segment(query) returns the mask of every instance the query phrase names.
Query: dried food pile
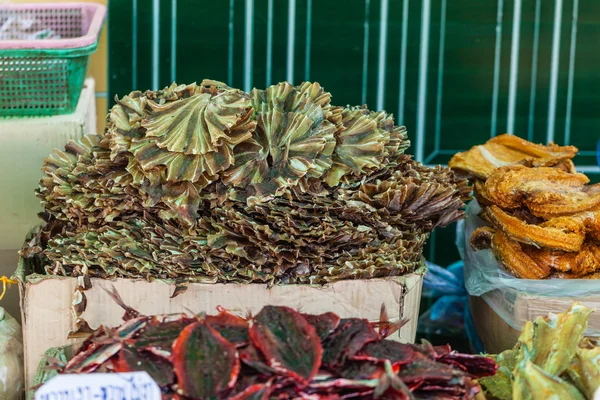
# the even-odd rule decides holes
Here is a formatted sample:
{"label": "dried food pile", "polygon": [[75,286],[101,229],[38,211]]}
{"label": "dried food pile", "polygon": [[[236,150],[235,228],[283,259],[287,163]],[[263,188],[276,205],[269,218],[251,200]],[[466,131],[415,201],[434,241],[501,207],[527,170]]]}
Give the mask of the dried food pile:
{"label": "dried food pile", "polygon": [[427,168],[403,153],[409,145],[405,128],[395,126],[391,115],[358,107],[339,107],[331,105],[331,95],[317,83],[307,82],[295,87],[285,82],[249,94],[213,81],[203,81],[201,85],[174,85],[161,91],[133,92],[123,98],[110,111],[107,128],[102,136],[88,136],[47,157],[38,193],[45,210],[46,225],[20,253],[35,260],[36,271],[65,276],[172,278],[211,282],[323,283],[343,279],[380,277],[406,274],[419,266],[423,244],[433,227],[446,225],[463,217],[463,202],[471,192],[466,180],[456,179],[450,168]]}
{"label": "dried food pile", "polygon": [[574,146],[537,145],[511,135],[502,135],[489,140],[485,145],[475,147],[464,153],[460,153],[453,157],[448,165],[461,173],[466,173],[474,182],[475,196],[482,208],[481,217],[492,225],[479,228],[471,235],[471,246],[476,250],[491,248],[496,258],[504,267],[518,278],[539,279],[552,277],[569,278],[600,278],[600,184],[590,184],[587,176],[576,172],[572,159],[578,151]]}
{"label": "dried food pile", "polygon": [[544,318],[539,316],[534,322],[529,321],[525,324],[518,342],[514,348],[492,357],[497,361],[499,368],[495,376],[482,378],[480,382],[486,391],[492,398],[500,400],[522,399],[543,400],[551,398],[576,400],[593,399],[595,393],[600,387],[600,347],[598,342],[583,337],[588,324],[588,318],[592,310],[577,302],[566,312]]}
{"label": "dried food pile", "polygon": [[97,330],[65,366],[57,366],[62,373],[116,372],[147,371],[162,389],[165,399],[175,398],[204,399],[212,398],[249,399],[269,398],[288,399],[376,398],[389,399],[431,398],[440,399],[472,399],[481,390],[473,378],[493,375],[496,371],[495,361],[484,357],[457,353],[448,346],[435,347],[426,342],[420,345],[411,345],[383,339],[385,329],[376,331],[366,319],[340,319],[336,314],[305,315],[286,307],[265,306],[254,318],[245,319],[221,310],[217,316],[191,317],[181,315],[142,317],[130,308],[126,312],[126,322],[118,328]]}

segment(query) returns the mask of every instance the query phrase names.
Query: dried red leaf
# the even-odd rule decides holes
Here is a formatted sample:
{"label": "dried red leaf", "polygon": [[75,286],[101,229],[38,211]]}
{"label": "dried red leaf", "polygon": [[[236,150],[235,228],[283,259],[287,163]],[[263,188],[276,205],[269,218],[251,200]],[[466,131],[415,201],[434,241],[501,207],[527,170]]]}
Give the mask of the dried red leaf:
{"label": "dried red leaf", "polygon": [[226,339],[237,347],[245,346],[249,341],[249,333],[248,335],[249,323],[245,319],[230,313],[219,307],[219,314],[215,316],[207,316],[204,320],[208,323],[222,335]]}
{"label": "dried red leaf", "polygon": [[446,354],[449,354],[452,350],[449,344],[445,344],[447,345],[435,346],[434,345],[434,350],[436,354],[436,357],[438,357],[442,356]]}
{"label": "dried red leaf", "polygon": [[314,390],[325,389],[339,388],[350,389],[369,389],[377,387],[378,382],[376,379],[366,380],[349,379],[341,378],[334,378],[310,383],[309,388]]}
{"label": "dried red leaf", "polygon": [[154,354],[166,358],[170,358],[173,344],[185,327],[195,322],[195,319],[185,317],[181,317],[173,320],[161,320],[154,318],[150,321],[146,327],[132,343],[138,350],[148,350]]}
{"label": "dried red leaf", "polygon": [[[367,320],[352,319],[340,320],[333,313],[306,317],[286,307],[265,307],[250,324],[244,319],[219,309],[219,315],[201,320],[180,315],[153,317],[133,316],[118,328],[109,330],[100,329],[89,337],[75,356],[62,371],[74,373],[101,372],[147,371],[171,398],[182,400],[196,398],[273,399],[400,399],[425,398],[430,399],[473,398],[479,389],[473,377],[492,375],[497,368],[493,360],[478,356],[460,354],[452,351],[449,346],[433,346],[426,341],[418,345],[409,345],[383,339]],[[324,369],[319,370],[322,357]]]}
{"label": "dried red leaf", "polygon": [[92,344],[83,352],[79,353],[68,362],[64,369],[63,373],[87,373],[92,372],[99,368],[107,361],[120,351],[123,346],[122,342],[113,342],[111,343],[96,343]]}
{"label": "dried red leaf", "polygon": [[348,379],[375,379],[381,376],[385,371],[382,366],[370,361],[350,360],[342,365],[336,372],[342,377]]}
{"label": "dried red leaf", "polygon": [[278,373],[275,370],[267,365],[266,361],[264,358],[252,344],[249,345],[239,350],[239,357],[242,362],[246,365],[252,368],[258,372],[264,375],[274,375]]}
{"label": "dried red leaf", "polygon": [[314,376],[320,367],[323,350],[320,340],[314,327],[308,323],[301,314],[288,307],[265,306],[254,319],[250,331],[250,337],[254,345],[264,355],[268,365],[280,374],[298,379],[300,385],[306,385]]}
{"label": "dried red leaf", "polygon": [[172,360],[179,387],[178,392],[185,396],[195,398],[203,398],[218,397],[234,386],[240,369],[240,364],[235,347],[213,328],[202,320],[187,326],[173,343]]}
{"label": "dried red leaf", "polygon": [[436,360],[439,356],[439,355],[434,347],[431,343],[426,340],[422,339],[422,343],[420,344],[413,344],[411,345],[416,352],[420,353],[428,358],[432,360]]}
{"label": "dried red leaf", "polygon": [[92,345],[96,344],[98,340],[101,340],[101,338],[106,337],[106,332],[105,327],[101,326],[85,339],[81,344],[77,350],[76,354],[78,354],[87,351]]}
{"label": "dried red leaf", "polygon": [[146,371],[158,385],[162,388],[169,386],[174,383],[175,377],[171,363],[164,359],[147,352],[138,352],[134,349],[130,348],[123,348],[118,354],[112,365],[115,372],[125,372]]}
{"label": "dried red leaf", "polygon": [[304,318],[308,321],[308,323],[314,326],[318,335],[322,341],[330,334],[336,329],[340,321],[340,317],[334,313],[328,312],[320,315],[302,314]]}
{"label": "dried red leaf", "polygon": [[145,316],[141,316],[128,320],[119,327],[116,331],[116,337],[123,340],[130,339],[139,332],[147,325],[150,318]]}
{"label": "dried red leaf", "polygon": [[411,363],[400,368],[398,375],[407,386],[412,390],[418,389],[422,386],[432,385],[449,386],[464,386],[465,380],[465,374],[461,371],[444,364],[437,363],[427,358],[417,358]]}
{"label": "dried red leaf", "polygon": [[230,397],[230,400],[268,400],[272,390],[270,383],[262,383],[260,384],[254,384],[249,386],[242,392],[237,394]]}
{"label": "dried red leaf", "polygon": [[[377,397],[378,400],[406,400],[413,399],[416,398],[409,393],[402,392],[392,389],[394,388],[389,388],[391,389],[386,390],[383,394]],[[429,398],[428,398],[428,400],[434,400]]]}
{"label": "dried red leaf", "polygon": [[394,341],[382,340],[383,341],[372,342],[365,345],[353,358],[357,360],[366,360],[383,363],[388,359],[394,367],[400,365],[409,363],[415,359],[415,352],[411,346],[409,345]]}
{"label": "dried red leaf", "polygon": [[415,399],[422,400],[420,399],[435,400],[454,400],[458,399],[473,398],[471,397],[467,397],[463,395],[459,396],[456,396],[449,394],[441,392],[421,391],[415,391],[414,393]]}
{"label": "dried red leaf", "polygon": [[419,388],[419,392],[434,392],[443,393],[454,396],[460,396],[466,393],[466,389],[456,386],[451,386],[429,385],[424,385]]}
{"label": "dried red leaf", "polygon": [[379,335],[367,320],[361,319],[342,319],[334,332],[328,336],[324,343],[323,366],[334,369],[346,362],[346,360],[350,359],[368,343],[379,340]]}
{"label": "dried red leaf", "polygon": [[106,293],[122,308],[125,310],[123,318],[126,321],[140,316],[139,312],[131,307],[125,304],[120,295],[114,286],[110,286],[112,290],[110,290],[103,288]]}
{"label": "dried red leaf", "polygon": [[498,366],[492,359],[476,355],[463,354],[455,352],[450,352],[439,357],[437,361],[448,364],[454,365],[465,371],[471,375],[477,377],[491,376],[496,373]]}
{"label": "dried red leaf", "polygon": [[386,307],[384,303],[382,303],[380,311],[380,321],[372,323],[372,326],[378,328],[379,335],[383,339],[388,337],[400,330],[409,320],[400,320],[396,322],[390,322]]}

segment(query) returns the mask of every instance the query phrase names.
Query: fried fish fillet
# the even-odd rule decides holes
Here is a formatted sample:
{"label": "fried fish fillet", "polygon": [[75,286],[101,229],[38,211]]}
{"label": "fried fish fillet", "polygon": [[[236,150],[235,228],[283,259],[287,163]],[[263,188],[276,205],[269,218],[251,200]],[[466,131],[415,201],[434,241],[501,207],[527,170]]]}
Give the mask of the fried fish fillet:
{"label": "fried fish fillet", "polygon": [[491,248],[494,255],[502,266],[518,278],[529,279],[543,279],[550,275],[553,270],[548,266],[543,264],[539,264],[535,261],[527,254],[523,250],[521,243],[511,239],[507,234],[499,230],[493,236],[491,243]]}
{"label": "fried fish fillet", "polygon": [[[524,201],[528,209],[535,215],[548,219],[564,216],[569,216],[595,210],[600,208],[600,193],[596,193],[596,190],[589,190],[587,188],[573,188],[552,184],[545,187],[540,187],[534,191],[530,190]],[[600,185],[591,185],[596,186],[600,187]]]}
{"label": "fried fish fillet", "polygon": [[[485,190],[486,198],[493,203],[505,209],[514,209],[520,207],[531,198],[538,198],[555,192],[557,198],[562,194],[582,192],[585,185],[589,182],[589,178],[583,174],[571,174],[558,169],[546,167],[531,168],[520,165],[497,168],[485,182]],[[539,201],[533,204],[540,205]]]}
{"label": "fried fish fillet", "polygon": [[547,146],[532,143],[513,135],[504,134],[488,140],[485,144],[476,146],[465,152],[460,152],[453,156],[448,165],[452,168],[469,176],[485,179],[497,168],[519,164],[529,165],[534,167],[543,166],[549,167],[557,166],[561,169],[569,169],[571,164],[563,162],[574,157],[578,150],[575,146],[559,146],[552,144]]}
{"label": "fried fish fillet", "polygon": [[486,209],[486,214],[488,218],[496,228],[500,229],[516,241],[526,244],[556,250],[575,252],[580,250],[585,238],[585,225],[581,220],[565,217],[552,219],[540,225],[529,224],[522,220],[505,212],[498,206],[494,205]]}
{"label": "fried fish fillet", "polygon": [[597,271],[590,274],[584,275],[579,275],[571,273],[559,272],[555,272],[550,275],[549,278],[568,279],[600,279],[600,271]]}
{"label": "fried fish fillet", "polygon": [[490,248],[493,237],[496,232],[494,228],[486,226],[480,227],[474,230],[470,238],[470,245],[472,249],[476,251]]}
{"label": "fried fish fillet", "polygon": [[480,206],[488,206],[493,204],[492,200],[489,197],[485,185],[485,181],[480,179],[474,179],[473,192],[475,198]]}
{"label": "fried fish fillet", "polygon": [[578,276],[585,276],[600,270],[600,249],[597,244],[590,242],[585,242],[579,252],[564,252],[545,249],[530,248],[525,251],[534,261],[540,265],[548,266],[556,271],[568,273]]}
{"label": "fried fish fillet", "polygon": [[600,246],[594,242],[585,242],[579,252],[568,252],[558,251],[521,244],[513,240],[503,232],[490,227],[480,227],[475,230],[470,239],[470,245],[476,251],[491,248],[498,261],[509,271],[519,277],[526,277],[530,279],[541,279],[548,269],[552,271],[555,276],[558,272],[567,279],[583,278],[590,279],[600,273]]}
{"label": "fried fish fillet", "polygon": [[586,234],[589,239],[600,243],[600,209],[594,211],[586,212],[579,214],[573,217],[582,221],[586,228]]}
{"label": "fried fish fillet", "polygon": [[552,167],[563,171],[569,173],[573,173],[573,174],[577,172],[576,169],[575,165],[571,159],[565,159]]}

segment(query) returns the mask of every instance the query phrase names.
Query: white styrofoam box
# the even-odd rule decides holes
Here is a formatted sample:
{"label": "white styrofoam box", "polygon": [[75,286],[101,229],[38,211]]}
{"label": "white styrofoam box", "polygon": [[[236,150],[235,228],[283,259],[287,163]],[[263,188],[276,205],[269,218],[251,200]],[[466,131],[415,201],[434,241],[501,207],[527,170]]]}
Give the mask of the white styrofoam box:
{"label": "white styrofoam box", "polygon": [[46,157],[56,148],[63,148],[70,139],[76,139],[86,134],[96,134],[95,84],[93,79],[86,79],[76,111],[72,114],[47,117],[18,117],[0,118],[0,250],[20,249],[23,239],[32,227],[38,223],[37,213],[41,211],[40,203],[34,192],[42,175],[41,168]]}

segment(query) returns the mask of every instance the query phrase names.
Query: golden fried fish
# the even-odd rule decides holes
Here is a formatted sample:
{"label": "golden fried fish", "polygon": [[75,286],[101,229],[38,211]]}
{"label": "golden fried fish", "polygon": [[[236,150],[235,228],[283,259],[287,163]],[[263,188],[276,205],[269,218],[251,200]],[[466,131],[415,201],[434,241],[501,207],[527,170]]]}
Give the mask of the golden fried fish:
{"label": "golden fried fish", "polygon": [[546,222],[540,225],[529,224],[514,216],[508,214],[499,207],[494,205],[486,209],[486,215],[496,228],[501,229],[514,240],[525,244],[557,250],[576,252],[580,250],[585,238],[585,226],[582,222],[569,218],[557,218]]}
{"label": "golden fried fish", "polygon": [[589,183],[589,178],[583,174],[570,174],[558,169],[546,167],[531,168],[520,165],[497,168],[485,182],[485,191],[488,199],[495,204],[505,209],[514,209],[522,206],[523,202],[528,200],[532,194],[563,193],[567,193],[572,189],[578,189],[571,192],[580,192],[584,185]]}
{"label": "golden fried fish", "polygon": [[544,279],[553,271],[550,267],[543,265],[537,263],[523,251],[522,246],[519,242],[510,239],[508,235],[501,231],[497,231],[492,238],[491,246],[493,254],[502,266],[518,278],[529,279]]}
{"label": "golden fried fish", "polygon": [[574,157],[578,150],[572,146],[559,146],[552,144],[548,146],[535,144],[513,135],[505,134],[490,139],[483,145],[474,146],[469,151],[458,153],[452,157],[448,165],[453,169],[460,171],[471,177],[486,179],[496,168],[519,164],[535,166],[549,166],[560,165],[561,169],[569,168],[563,162]]}

